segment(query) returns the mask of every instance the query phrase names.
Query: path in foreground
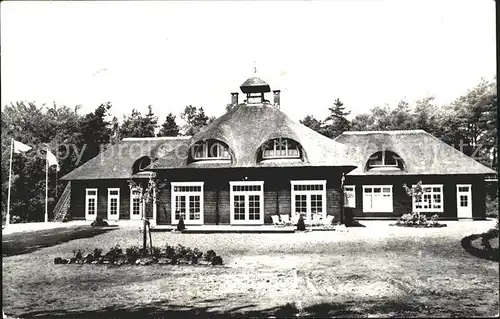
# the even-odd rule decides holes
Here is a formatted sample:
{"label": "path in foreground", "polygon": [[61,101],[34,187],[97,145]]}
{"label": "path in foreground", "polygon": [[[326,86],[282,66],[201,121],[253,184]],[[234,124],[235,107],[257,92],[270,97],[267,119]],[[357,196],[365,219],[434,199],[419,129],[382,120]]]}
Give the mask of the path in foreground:
{"label": "path in foreground", "polygon": [[295,314],[321,316],[490,316],[498,314],[498,263],[472,257],[461,248],[460,240],[468,234],[486,230],[490,224],[451,224],[445,229],[407,229],[371,226],[346,233],[326,232],[295,234],[183,234],[153,233],[154,242],[162,245],[179,243],[204,250],[213,249],[224,258],[226,265],[222,267],[161,266],[141,267],[114,267],[87,265],[52,265],[53,257],[70,256],[73,249],[91,250],[96,247],[108,248],[115,244],[124,246],[141,244],[139,231],[122,229],[90,238],[76,240],[53,247],[44,248],[29,254],[4,258],[3,306],[6,313],[31,316],[117,317],[124,316],[211,314],[262,316],[286,316]]}

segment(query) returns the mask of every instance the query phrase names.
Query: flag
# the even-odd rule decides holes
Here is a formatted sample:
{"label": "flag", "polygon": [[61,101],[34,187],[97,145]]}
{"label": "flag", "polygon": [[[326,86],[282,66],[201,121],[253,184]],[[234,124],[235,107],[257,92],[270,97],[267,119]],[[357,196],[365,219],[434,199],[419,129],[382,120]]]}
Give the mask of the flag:
{"label": "flag", "polygon": [[46,159],[47,157],[48,166],[56,165],[57,166],[56,168],[58,172],[60,169],[59,164],[58,164],[56,156],[48,150],[47,149],[47,154]]}
{"label": "flag", "polygon": [[20,153],[29,151],[29,150],[33,148],[29,146],[15,140],[13,140],[13,145],[14,153]]}

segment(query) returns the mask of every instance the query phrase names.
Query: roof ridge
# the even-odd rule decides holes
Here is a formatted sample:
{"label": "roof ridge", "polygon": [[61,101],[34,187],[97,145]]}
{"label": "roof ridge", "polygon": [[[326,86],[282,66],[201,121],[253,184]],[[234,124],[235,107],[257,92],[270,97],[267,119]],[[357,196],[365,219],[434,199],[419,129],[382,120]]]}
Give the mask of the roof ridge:
{"label": "roof ridge", "polygon": [[409,130],[384,130],[364,131],[346,131],[341,134],[350,135],[354,135],[375,134],[409,134],[424,133],[428,133],[424,130],[420,129],[413,129]]}
{"label": "roof ridge", "polygon": [[131,137],[123,138],[122,141],[137,141],[156,140],[180,140],[189,139],[193,136],[167,136],[165,137]]}

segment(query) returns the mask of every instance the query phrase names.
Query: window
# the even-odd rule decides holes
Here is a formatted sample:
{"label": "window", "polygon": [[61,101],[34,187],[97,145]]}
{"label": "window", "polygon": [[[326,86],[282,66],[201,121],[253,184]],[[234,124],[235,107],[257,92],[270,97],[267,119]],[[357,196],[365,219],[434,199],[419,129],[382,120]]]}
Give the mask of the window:
{"label": "window", "polygon": [[373,212],[378,213],[389,212],[393,212],[393,200],[392,185],[376,185],[372,186],[370,185],[368,186],[363,186],[363,212]]}
{"label": "window", "polygon": [[398,169],[403,170],[404,168],[403,162],[401,158],[396,154],[392,152],[388,151],[382,151],[374,154],[369,158],[367,168],[368,170],[375,169],[373,170],[382,169]]}
{"label": "window", "polygon": [[108,219],[112,219],[116,220],[119,219],[119,209],[120,205],[119,201],[120,195],[120,189],[118,188],[108,188]]}
{"label": "window", "polygon": [[142,189],[140,188],[132,188],[130,192],[131,192],[130,201],[130,219],[140,219],[142,218],[142,214],[144,207],[142,200]]}
{"label": "window", "polygon": [[87,220],[93,220],[96,218],[97,210],[97,196],[98,192],[97,188],[88,188],[86,189],[85,208],[85,215]]}
{"label": "window", "polygon": [[171,182],[172,190],[171,200],[172,206],[172,224],[177,224],[181,216],[182,216],[185,223],[192,224],[203,224],[203,190],[204,182]]}
{"label": "window", "polygon": [[221,143],[216,141],[205,141],[197,143],[193,146],[193,158],[196,160],[222,159],[230,159],[230,154],[229,156],[228,148]]}
{"label": "window", "polygon": [[326,218],[326,180],[317,180],[307,181],[291,181],[292,209],[292,215],[302,215],[306,222],[310,222],[313,217],[320,218]]}
{"label": "window", "polygon": [[264,212],[263,201],[264,203],[263,190],[264,186],[262,181],[246,181],[242,182],[230,182],[230,203],[231,213],[230,218],[231,224],[263,224],[264,216]]}
{"label": "window", "polygon": [[298,143],[290,139],[281,139],[277,139],[271,140],[267,142],[263,145],[262,154],[262,159],[279,158],[300,158],[300,155]]}
{"label": "window", "polygon": [[423,194],[420,199],[413,198],[413,208],[415,211],[426,212],[443,212],[443,185],[422,185]]}
{"label": "window", "polygon": [[355,202],[355,186],[344,186],[344,207],[354,208],[356,207]]}

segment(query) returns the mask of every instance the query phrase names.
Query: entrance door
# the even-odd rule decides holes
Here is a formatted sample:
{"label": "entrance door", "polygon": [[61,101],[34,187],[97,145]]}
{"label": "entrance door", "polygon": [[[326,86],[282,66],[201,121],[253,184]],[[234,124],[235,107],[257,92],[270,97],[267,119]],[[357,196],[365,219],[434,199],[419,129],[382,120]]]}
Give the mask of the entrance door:
{"label": "entrance door", "polygon": [[326,181],[321,180],[317,181],[291,181],[292,187],[292,215],[302,215],[306,223],[310,223],[314,216],[318,219],[326,217]]}
{"label": "entrance door", "polygon": [[142,201],[141,203],[142,194],[142,190],[138,188],[132,188],[130,192],[130,219],[133,220],[139,220],[142,218],[143,206]]}
{"label": "entrance door", "polygon": [[204,220],[203,211],[203,188],[204,182],[171,182],[172,190],[171,196],[172,206],[172,218],[171,223],[174,225],[178,225],[181,215],[185,224],[203,224]]}
{"label": "entrance door", "polygon": [[263,188],[264,186],[262,181],[244,181],[238,182],[230,182],[230,207],[231,211],[230,220],[231,224],[238,224],[242,225],[246,224],[259,225],[264,223],[264,216],[263,211],[264,205]]}
{"label": "entrance door", "polygon": [[457,184],[457,218],[472,218],[472,193],[470,184]]}
{"label": "entrance door", "polygon": [[119,218],[119,201],[120,189],[118,188],[108,188],[108,209],[107,207],[108,215],[108,220],[118,220]]}

